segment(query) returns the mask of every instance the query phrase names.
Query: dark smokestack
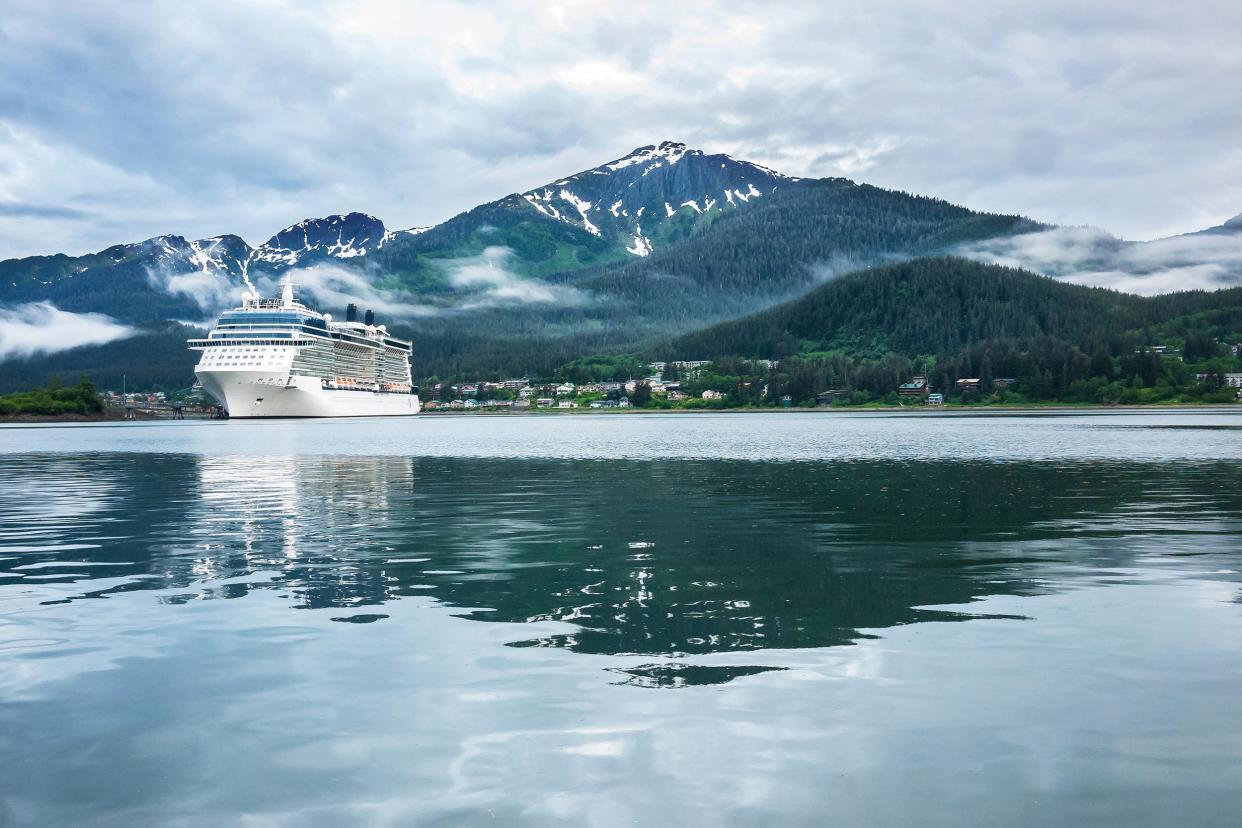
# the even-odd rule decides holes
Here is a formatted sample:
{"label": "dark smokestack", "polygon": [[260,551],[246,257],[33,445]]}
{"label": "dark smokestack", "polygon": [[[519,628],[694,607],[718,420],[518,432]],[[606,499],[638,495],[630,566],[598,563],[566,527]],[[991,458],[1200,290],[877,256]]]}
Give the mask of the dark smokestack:
{"label": "dark smokestack", "polygon": [[347,306],[345,320],[348,322],[353,322],[357,321],[357,305],[352,303]]}
{"label": "dark smokestack", "polygon": [[375,318],[373,310],[368,309],[365,313],[364,321],[366,325],[370,326],[375,324]]}

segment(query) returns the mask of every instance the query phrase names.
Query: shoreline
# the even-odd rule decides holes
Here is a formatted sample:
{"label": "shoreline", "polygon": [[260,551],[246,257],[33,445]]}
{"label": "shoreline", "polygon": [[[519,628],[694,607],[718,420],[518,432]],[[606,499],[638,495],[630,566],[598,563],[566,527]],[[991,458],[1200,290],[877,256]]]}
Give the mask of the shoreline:
{"label": "shoreline", "polygon": [[125,421],[123,412],[115,413],[106,411],[101,413],[91,414],[84,414],[76,413],[55,415],[27,414],[0,415],[0,424],[51,423],[61,422],[72,423],[121,422]]}
{"label": "shoreline", "polygon": [[[503,417],[624,415],[748,415],[771,414],[803,415],[807,414],[929,416],[938,415],[959,416],[1056,415],[1079,414],[1090,415],[1160,413],[1242,413],[1242,404],[1222,404],[1166,403],[1158,404],[1105,406],[1095,405],[954,406],[922,407],[856,407],[677,409],[542,409],[531,411],[445,410],[423,411],[414,417],[462,416]],[[162,417],[125,418],[124,413],[108,413],[93,415],[18,415],[0,416],[0,426],[13,425],[68,424],[140,424],[156,422],[185,422],[211,419],[203,417],[187,417],[180,421]],[[310,418],[315,419],[369,419],[369,418]],[[303,418],[263,418],[271,420]]]}
{"label": "shoreline", "polygon": [[751,408],[688,408],[654,409],[637,408],[621,409],[565,409],[549,408],[525,411],[472,409],[422,410],[418,416],[575,416],[609,414],[633,415],[638,414],[672,414],[676,415],[721,414],[760,414],[769,413],[792,414],[827,413],[840,414],[978,414],[1085,413],[1132,413],[1148,411],[1200,411],[1220,413],[1235,411],[1242,413],[1242,403],[1153,403],[1149,404],[1115,405],[1080,404],[957,406],[953,405],[909,407],[895,406],[873,407],[842,407],[820,406],[812,408],[797,407]]}

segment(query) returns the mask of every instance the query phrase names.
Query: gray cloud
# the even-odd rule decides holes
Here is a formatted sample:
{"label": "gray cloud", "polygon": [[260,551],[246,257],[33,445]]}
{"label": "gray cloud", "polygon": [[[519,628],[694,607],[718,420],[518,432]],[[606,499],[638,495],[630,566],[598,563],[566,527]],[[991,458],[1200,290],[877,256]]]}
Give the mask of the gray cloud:
{"label": "gray cloud", "polygon": [[[407,320],[476,310],[537,304],[567,306],[580,306],[591,301],[590,295],[574,288],[522,277],[511,270],[508,264],[514,253],[507,247],[493,246],[485,249],[480,255],[447,260],[441,263],[446,281],[454,290],[430,303],[405,290],[387,288],[376,282],[375,272],[323,262],[289,271],[299,297],[322,309],[343,308],[351,303],[374,310],[390,319]],[[169,294],[190,297],[204,312],[207,323],[220,312],[240,304],[246,285],[220,273],[195,270],[186,272],[161,268],[148,268],[147,277],[152,286]],[[253,277],[253,287],[262,296],[279,296],[282,276],[261,275]],[[202,325],[204,320],[186,320],[191,324]]]}
{"label": "gray cloud", "polygon": [[555,304],[563,306],[579,306],[588,302],[589,298],[585,293],[570,287],[522,278],[508,269],[507,262],[514,252],[507,247],[494,246],[486,248],[479,256],[452,260],[445,265],[449,282],[456,288],[467,293],[459,306],[461,310],[531,304]]}
{"label": "gray cloud", "polygon": [[1062,227],[966,245],[958,251],[971,258],[1031,270],[1068,281],[1146,295],[1193,289],[1213,289],[1242,284],[1242,232],[1195,233],[1140,243],[1124,242],[1096,227]]}
{"label": "gray cloud", "polygon": [[[290,271],[298,295],[303,298],[310,296],[309,304],[324,310],[331,308],[343,308],[352,302],[364,309],[368,308],[392,319],[408,319],[437,315],[444,312],[442,308],[422,303],[406,292],[385,289],[374,284],[363,272],[327,263]],[[263,296],[278,296],[280,292],[279,279],[258,278],[255,285]]]}
{"label": "gray cloud", "polygon": [[1236,3],[1208,0],[1172,15],[1159,6],[1053,0],[1034,8],[982,2],[940,3],[791,2],[770,10],[728,1],[562,5],[523,0],[501,6],[444,0],[413,4],[389,0],[211,5],[13,0],[0,23],[0,201],[83,211],[10,213],[0,228],[0,257],[58,251],[77,253],[169,232],[196,239],[234,231],[254,242],[301,218],[359,209],[398,227],[433,224],[473,205],[540,184],[662,138],[679,139],[805,176],[840,175],[1057,223],[1096,223],[1126,236],[1146,238],[1212,225],[1242,208],[1242,113],[1229,80],[1242,74],[1242,52],[1234,44],[1242,15]]}
{"label": "gray cloud", "polygon": [[90,313],[83,314],[63,311],[47,301],[0,308],[0,359],[31,356],[36,353],[52,353],[86,345],[101,344],[132,335],[134,330],[102,314]]}
{"label": "gray cloud", "polygon": [[155,287],[169,294],[187,296],[206,312],[213,312],[239,304],[243,286],[231,282],[228,277],[198,270],[182,273],[172,273],[158,269],[148,269],[147,274],[148,281]]}
{"label": "gray cloud", "polygon": [[0,216],[13,217],[45,218],[60,219],[82,219],[91,217],[93,213],[65,206],[29,204],[6,201],[0,201]]}

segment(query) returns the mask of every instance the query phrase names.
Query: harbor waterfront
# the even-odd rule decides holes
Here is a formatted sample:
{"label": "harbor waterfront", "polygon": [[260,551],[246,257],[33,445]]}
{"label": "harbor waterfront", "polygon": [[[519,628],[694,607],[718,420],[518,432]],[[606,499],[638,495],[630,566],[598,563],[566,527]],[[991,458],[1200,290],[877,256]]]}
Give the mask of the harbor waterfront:
{"label": "harbor waterfront", "polygon": [[1231,824],[1242,801],[1242,411],[1148,411],[1038,414],[833,412],[565,417],[454,417],[0,425],[0,825],[934,825],[1112,825]]}

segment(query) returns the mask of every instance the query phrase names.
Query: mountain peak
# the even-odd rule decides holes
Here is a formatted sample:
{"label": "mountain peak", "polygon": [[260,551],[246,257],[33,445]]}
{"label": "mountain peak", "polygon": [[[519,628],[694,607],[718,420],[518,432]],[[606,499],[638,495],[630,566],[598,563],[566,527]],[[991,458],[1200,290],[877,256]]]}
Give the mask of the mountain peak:
{"label": "mountain peak", "polygon": [[272,265],[290,266],[305,262],[308,258],[313,260],[328,257],[343,259],[363,256],[386,242],[387,232],[381,220],[359,211],[304,220],[283,229],[254,251],[252,259],[257,262]]}
{"label": "mountain peak", "polygon": [[639,147],[622,157],[521,194],[522,199],[546,218],[575,226],[595,236],[620,244],[630,255],[649,255],[661,242],[683,237],[723,212],[743,207],[754,199],[772,192],[779,184],[796,181],[771,170],[721,154],[708,154],[678,141],[667,140]]}
{"label": "mountain peak", "polygon": [[702,151],[689,149],[685,143],[666,140],[657,145],[648,145],[637,148],[625,156],[608,163],[597,169],[618,170],[631,165],[643,163],[649,161],[663,161],[671,165],[675,164],[687,154],[702,156]]}

